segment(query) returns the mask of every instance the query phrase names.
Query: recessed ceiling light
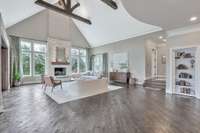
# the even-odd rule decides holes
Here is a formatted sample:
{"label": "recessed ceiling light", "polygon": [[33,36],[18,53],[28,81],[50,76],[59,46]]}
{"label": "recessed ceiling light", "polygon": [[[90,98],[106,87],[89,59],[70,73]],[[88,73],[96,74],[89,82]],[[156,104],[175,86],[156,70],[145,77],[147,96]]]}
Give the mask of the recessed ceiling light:
{"label": "recessed ceiling light", "polygon": [[159,36],[159,39],[163,39],[163,36]]}
{"label": "recessed ceiling light", "polygon": [[195,15],[194,17],[191,17],[190,20],[192,22],[197,20],[198,19]]}
{"label": "recessed ceiling light", "polygon": [[163,39],[164,42],[167,42],[167,39]]}

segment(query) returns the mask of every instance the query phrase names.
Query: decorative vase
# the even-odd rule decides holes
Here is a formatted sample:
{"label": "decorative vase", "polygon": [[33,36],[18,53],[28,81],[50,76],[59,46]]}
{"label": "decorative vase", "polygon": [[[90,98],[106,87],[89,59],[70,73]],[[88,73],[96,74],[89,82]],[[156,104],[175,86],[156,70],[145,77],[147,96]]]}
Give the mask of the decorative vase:
{"label": "decorative vase", "polygon": [[21,81],[15,81],[14,84],[15,87],[19,87],[21,85]]}

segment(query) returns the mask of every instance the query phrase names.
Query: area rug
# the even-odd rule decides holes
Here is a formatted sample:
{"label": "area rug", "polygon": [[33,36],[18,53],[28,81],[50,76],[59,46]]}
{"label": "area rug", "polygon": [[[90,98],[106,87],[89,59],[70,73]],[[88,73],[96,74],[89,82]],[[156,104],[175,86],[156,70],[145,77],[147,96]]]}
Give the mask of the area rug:
{"label": "area rug", "polygon": [[159,88],[147,87],[145,87],[145,89],[155,91],[160,91],[164,89]]}
{"label": "area rug", "polygon": [[44,93],[46,94],[51,98],[58,104],[61,104],[76,100],[77,100],[89,97],[97,95],[104,93],[105,93],[116,90],[120,89],[123,87],[112,85],[108,85],[108,88],[98,89],[92,88],[94,89],[80,89],[70,88],[70,83],[65,83],[63,84],[63,88],[62,90],[59,86],[55,88],[53,92],[52,93],[50,88],[47,88],[46,92]]}

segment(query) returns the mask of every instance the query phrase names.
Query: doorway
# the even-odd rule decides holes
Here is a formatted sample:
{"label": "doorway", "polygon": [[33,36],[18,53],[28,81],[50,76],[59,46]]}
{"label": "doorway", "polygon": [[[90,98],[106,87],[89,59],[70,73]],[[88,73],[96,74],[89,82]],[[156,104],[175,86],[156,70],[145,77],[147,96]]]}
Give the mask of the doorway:
{"label": "doorway", "polygon": [[151,74],[153,78],[156,78],[157,76],[157,68],[158,70],[157,63],[157,59],[158,49],[157,48],[153,48],[152,51],[152,64],[151,62],[152,66],[151,69],[152,67],[152,71],[151,72],[153,73]]}

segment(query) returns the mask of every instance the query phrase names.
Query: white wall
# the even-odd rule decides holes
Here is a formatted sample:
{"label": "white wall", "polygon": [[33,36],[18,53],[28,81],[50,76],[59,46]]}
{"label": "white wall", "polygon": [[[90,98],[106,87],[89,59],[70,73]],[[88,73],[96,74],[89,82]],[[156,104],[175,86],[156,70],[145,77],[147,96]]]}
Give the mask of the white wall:
{"label": "white wall", "polygon": [[48,12],[49,11],[45,10],[31,17],[26,19],[23,21],[12,26],[7,29],[7,33],[10,35],[21,37],[37,40],[47,41],[48,31]]}
{"label": "white wall", "polygon": [[158,71],[157,69],[158,75],[166,76],[166,64],[162,64],[161,56],[166,56],[166,45],[162,44],[160,40],[157,40],[160,35],[164,33],[162,32],[157,32],[155,33],[149,34],[144,36],[133,38],[121,41],[103,46],[89,49],[89,54],[92,55],[103,53],[108,53],[109,57],[109,67],[110,69],[111,59],[113,54],[116,53],[120,53],[124,52],[128,53],[129,57],[129,67],[130,71],[134,76],[136,78],[139,80],[138,84],[142,84],[146,79],[151,78],[152,74],[152,50],[153,48],[157,48],[159,50],[158,55]]}
{"label": "white wall", "polygon": [[157,73],[158,76],[166,77],[166,64],[163,64],[162,61],[162,57],[165,56],[166,58],[167,54],[167,44],[165,43],[161,43],[163,44],[160,44],[157,46],[158,50],[157,65],[158,66]]}
{"label": "white wall", "polygon": [[52,38],[55,38],[68,41],[71,39],[70,28],[70,23],[71,19],[70,18],[58,13],[49,10],[48,23],[48,36]]}
{"label": "white wall", "polygon": [[85,38],[77,28],[70,18],[61,14],[52,11],[46,10],[45,10],[41,12],[28,18],[23,21],[16,24],[8,28],[7,29],[8,34],[11,35],[26,38],[37,40],[46,41],[49,37],[63,40],[67,41],[71,41],[72,46],[84,47],[86,48],[90,47],[88,43]]}
{"label": "white wall", "polygon": [[146,42],[144,38],[133,38],[131,39],[130,39],[107,45],[100,47],[90,49],[90,55],[98,54],[103,53],[108,53],[109,67],[110,69],[112,55],[115,53],[121,53],[125,52],[128,53],[129,57],[129,68],[130,72],[140,81],[137,83],[141,84],[144,82],[145,78],[145,44]]}

